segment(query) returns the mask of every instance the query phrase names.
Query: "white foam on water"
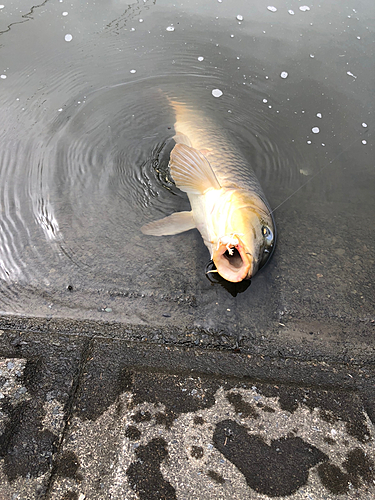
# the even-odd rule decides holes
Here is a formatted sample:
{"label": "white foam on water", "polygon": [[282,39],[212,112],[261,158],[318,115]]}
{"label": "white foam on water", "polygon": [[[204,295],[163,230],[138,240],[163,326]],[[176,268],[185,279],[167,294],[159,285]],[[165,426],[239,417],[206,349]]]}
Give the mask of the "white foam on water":
{"label": "white foam on water", "polygon": [[135,69],[131,69],[130,72],[131,73],[133,74],[137,72],[136,71]]}
{"label": "white foam on water", "polygon": [[313,127],[312,130],[313,133],[316,134],[320,132],[320,131],[319,127]]}
{"label": "white foam on water", "polygon": [[1,74],[0,77],[2,79],[6,79],[7,77],[7,75],[3,74]]}
{"label": "white foam on water", "polygon": [[352,73],[353,72],[348,71],[347,70],[347,75],[348,75],[356,79],[358,77],[356,76]]}
{"label": "white foam on water", "polygon": [[288,10],[288,12],[290,15],[294,15],[295,14],[293,10],[289,9],[291,10]]}
{"label": "white foam on water", "polygon": [[268,101],[268,100],[264,98],[263,101],[263,103],[267,103]]}
{"label": "white foam on water", "polygon": [[284,71],[282,73],[281,71],[280,77],[284,79],[286,79],[288,76],[288,72]]}
{"label": "white foam on water", "polygon": [[176,29],[172,26],[168,26],[166,29],[166,31],[172,32]]}
{"label": "white foam on water", "polygon": [[217,98],[222,96],[223,94],[223,92],[219,89],[213,89],[212,91],[212,95]]}
{"label": "white foam on water", "polygon": [[366,128],[368,126],[364,121],[362,124],[362,127]]}
{"label": "white foam on water", "polygon": [[321,113],[317,113],[316,115],[318,118],[322,118],[322,114]]}
{"label": "white foam on water", "polygon": [[299,10],[301,10],[303,12],[310,11],[310,7],[309,7],[305,5],[301,6],[300,5]]}
{"label": "white foam on water", "polygon": [[70,42],[73,38],[74,37],[70,34],[66,34],[65,37],[65,41]]}
{"label": "white foam on water", "polygon": [[237,20],[239,21],[243,21],[244,17],[242,15],[238,14],[236,17]]}
{"label": "white foam on water", "polygon": [[199,60],[197,61],[201,61],[200,62],[204,60],[204,57],[203,56],[199,56],[197,59]]}
{"label": "white foam on water", "polygon": [[365,145],[367,144],[367,141],[366,140],[362,140],[362,144]]}
{"label": "white foam on water", "polygon": [[276,12],[277,10],[278,9],[274,6],[267,6],[267,9],[272,12]]}

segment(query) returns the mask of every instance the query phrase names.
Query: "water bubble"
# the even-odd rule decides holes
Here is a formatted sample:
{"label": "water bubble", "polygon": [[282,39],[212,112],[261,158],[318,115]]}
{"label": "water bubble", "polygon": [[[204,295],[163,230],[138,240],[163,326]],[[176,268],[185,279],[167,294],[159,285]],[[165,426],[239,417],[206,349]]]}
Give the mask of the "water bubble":
{"label": "water bubble", "polygon": [[243,21],[243,19],[244,19],[242,15],[240,15],[240,14],[236,16],[236,19],[239,21]]}
{"label": "water bubble", "polygon": [[3,74],[1,74],[0,77],[2,79],[6,79],[7,77],[7,75]]}
{"label": "water bubble", "polygon": [[364,122],[362,123],[362,127],[367,128],[368,125]]}
{"label": "water bubble", "polygon": [[322,114],[321,113],[317,113],[316,115],[318,118],[322,118]]}
{"label": "water bubble", "polygon": [[263,103],[267,103],[268,101],[265,97],[263,100]]}
{"label": "water bubble", "polygon": [[166,29],[167,31],[172,32],[176,29],[172,26],[168,26]]}
{"label": "water bubble", "polygon": [[280,76],[281,78],[286,79],[288,77],[288,73],[286,71],[282,71],[284,72],[281,72]]}
{"label": "water bubble", "polygon": [[278,9],[274,6],[267,6],[267,9],[272,12],[276,12],[277,10]]}
{"label": "water bubble", "polygon": [[320,129],[317,127],[313,127],[312,130],[313,133],[316,134],[320,132]]}
{"label": "water bubble", "polygon": [[67,13],[66,11],[62,13],[62,16],[67,16],[68,15],[68,11]]}
{"label": "water bubble", "polygon": [[367,144],[367,141],[366,140],[362,140],[362,144],[365,145]]}
{"label": "water bubble", "polygon": [[201,61],[200,62],[204,60],[204,57],[203,56],[199,56],[197,59],[199,60],[197,61]]}
{"label": "water bubble", "polygon": [[65,41],[70,42],[72,39],[74,37],[70,34],[66,34],[65,37]]}
{"label": "water bubble", "polygon": [[131,73],[133,74],[136,73],[136,69],[131,69],[130,72]]}
{"label": "water bubble", "polygon": [[311,140],[307,140],[307,144],[311,144]]}
{"label": "water bubble", "polygon": [[3,9],[5,6],[6,5],[0,5],[0,9]]}
{"label": "water bubble", "polygon": [[310,57],[312,58],[316,57],[312,54],[310,54]]}
{"label": "water bubble", "polygon": [[213,89],[212,91],[212,95],[215,97],[220,97],[224,94],[223,93],[220,89]]}
{"label": "water bubble", "polygon": [[288,12],[290,15],[294,15],[295,14],[293,10],[289,9],[291,10],[288,10]]}
{"label": "water bubble", "polygon": [[301,6],[298,8],[303,12],[310,11],[310,7],[309,7],[305,5]]}
{"label": "water bubble", "polygon": [[141,23],[144,21],[141,17],[139,20],[140,24]]}
{"label": "water bubble", "polygon": [[351,76],[356,79],[358,77],[356,76],[352,73],[353,72],[348,71],[347,70],[347,75]]}

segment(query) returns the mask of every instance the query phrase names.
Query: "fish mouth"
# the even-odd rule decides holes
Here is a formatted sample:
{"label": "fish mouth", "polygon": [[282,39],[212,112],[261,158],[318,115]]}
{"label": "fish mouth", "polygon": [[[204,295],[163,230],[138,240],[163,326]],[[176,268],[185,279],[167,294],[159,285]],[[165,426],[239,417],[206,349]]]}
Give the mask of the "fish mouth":
{"label": "fish mouth", "polygon": [[235,282],[239,282],[245,279],[251,279],[252,275],[253,259],[251,255],[245,252],[245,250],[240,240],[237,245],[228,244],[226,245],[222,243],[218,245],[218,247],[213,255],[213,261],[219,274],[228,281]]}

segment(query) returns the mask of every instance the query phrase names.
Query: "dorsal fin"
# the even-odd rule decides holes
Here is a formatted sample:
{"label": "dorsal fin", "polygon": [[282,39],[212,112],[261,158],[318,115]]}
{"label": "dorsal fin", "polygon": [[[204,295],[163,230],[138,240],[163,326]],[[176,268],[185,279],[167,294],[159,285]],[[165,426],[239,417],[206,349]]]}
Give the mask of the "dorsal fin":
{"label": "dorsal fin", "polygon": [[176,144],[171,153],[170,158],[170,166],[172,176],[178,188],[190,194],[203,194],[208,188],[220,189],[221,187],[208,161],[200,151],[184,144]]}

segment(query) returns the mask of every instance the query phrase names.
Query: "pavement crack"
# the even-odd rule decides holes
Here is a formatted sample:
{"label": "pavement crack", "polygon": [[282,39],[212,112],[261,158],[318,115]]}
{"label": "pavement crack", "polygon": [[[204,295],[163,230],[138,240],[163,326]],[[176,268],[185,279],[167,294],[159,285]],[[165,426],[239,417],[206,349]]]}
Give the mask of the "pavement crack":
{"label": "pavement crack", "polygon": [[40,496],[40,500],[48,500],[52,492],[54,483],[58,473],[58,457],[61,455],[65,439],[69,430],[70,422],[73,415],[76,398],[79,393],[86,366],[92,355],[94,347],[94,336],[86,340],[83,346],[79,364],[73,378],[70,394],[65,405],[64,410],[63,427],[54,458],[51,473],[47,483],[46,488],[42,495]]}

